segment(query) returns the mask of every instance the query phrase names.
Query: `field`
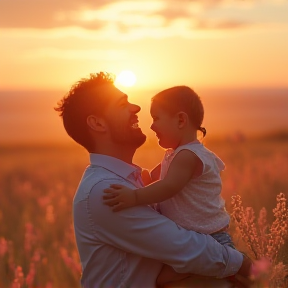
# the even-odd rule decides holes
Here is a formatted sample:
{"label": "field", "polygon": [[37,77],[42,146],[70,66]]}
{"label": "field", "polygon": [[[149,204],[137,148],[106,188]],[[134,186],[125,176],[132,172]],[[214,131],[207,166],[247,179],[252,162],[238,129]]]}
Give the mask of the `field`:
{"label": "field", "polygon": [[[42,288],[79,287],[79,280],[81,271],[73,233],[71,213],[71,205],[74,193],[84,169],[88,164],[88,155],[80,146],[55,147],[7,146],[0,148],[0,268],[0,287],[35,287]],[[268,213],[267,217],[269,224],[274,220],[272,210],[276,205],[276,197],[281,191],[288,199],[288,139],[265,138],[250,140],[240,138],[217,140],[206,140],[205,145],[221,157],[227,166],[222,175],[223,183],[223,196],[226,201],[228,211],[231,212],[231,195],[241,195],[244,206],[251,206],[257,215],[262,207],[266,207]],[[145,168],[151,169],[161,158],[164,152],[150,139],[135,155],[135,163]],[[247,249],[236,232],[235,225],[232,224],[231,230],[236,244],[243,250]],[[288,247],[287,240],[280,252],[278,261],[288,262]]]}

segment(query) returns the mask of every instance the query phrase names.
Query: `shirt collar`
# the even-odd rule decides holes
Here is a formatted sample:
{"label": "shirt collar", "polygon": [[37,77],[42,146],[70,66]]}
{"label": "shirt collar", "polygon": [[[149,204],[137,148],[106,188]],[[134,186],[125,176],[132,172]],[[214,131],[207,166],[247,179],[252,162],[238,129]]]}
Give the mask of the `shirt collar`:
{"label": "shirt collar", "polygon": [[127,179],[129,175],[136,172],[141,173],[142,169],[138,166],[133,164],[129,164],[119,159],[106,155],[100,154],[90,153],[90,161],[91,165],[101,166],[102,167],[118,175],[123,178]]}

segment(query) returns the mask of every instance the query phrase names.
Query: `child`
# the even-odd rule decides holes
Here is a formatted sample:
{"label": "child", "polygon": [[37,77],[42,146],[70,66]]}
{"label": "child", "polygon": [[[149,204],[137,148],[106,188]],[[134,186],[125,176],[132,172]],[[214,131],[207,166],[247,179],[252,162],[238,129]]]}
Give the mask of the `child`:
{"label": "child", "polygon": [[[150,173],[153,183],[143,188],[133,190],[121,185],[112,185],[110,189],[105,189],[104,203],[112,207],[113,211],[118,211],[132,206],[157,203],[161,213],[183,228],[201,233],[209,234],[222,244],[226,244],[234,247],[230,236],[227,232],[230,218],[224,207],[224,201],[220,195],[222,186],[220,172],[226,167],[220,158],[203,146],[197,139],[197,130],[202,131],[204,138],[206,133],[205,128],[201,127],[204,115],[203,105],[198,95],[191,88],[184,86],[177,86],[165,90],[155,95],[152,99],[150,112],[153,119],[152,128],[159,140],[159,145],[167,150],[162,162]],[[172,276],[174,270],[165,265],[157,281],[162,283],[167,282]]]}

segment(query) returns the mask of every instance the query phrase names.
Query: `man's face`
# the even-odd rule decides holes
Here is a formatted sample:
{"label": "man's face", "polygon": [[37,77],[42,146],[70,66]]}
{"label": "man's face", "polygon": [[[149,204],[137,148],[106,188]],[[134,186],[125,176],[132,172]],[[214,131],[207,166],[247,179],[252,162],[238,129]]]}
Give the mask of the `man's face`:
{"label": "man's face", "polygon": [[111,136],[112,141],[118,144],[132,146],[133,148],[137,148],[141,146],[145,141],[146,137],[138,126],[138,117],[136,114],[142,109],[137,105],[129,103],[127,95],[122,92],[115,87],[111,87],[110,96],[111,94],[111,100],[105,112],[105,118],[108,124],[109,129]]}

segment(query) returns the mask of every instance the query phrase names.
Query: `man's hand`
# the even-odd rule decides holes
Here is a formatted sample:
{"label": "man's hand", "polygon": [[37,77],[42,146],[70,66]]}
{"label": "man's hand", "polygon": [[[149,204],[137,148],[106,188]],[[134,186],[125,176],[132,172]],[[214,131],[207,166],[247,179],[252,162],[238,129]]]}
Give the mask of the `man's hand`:
{"label": "man's hand", "polygon": [[228,277],[228,278],[234,286],[232,287],[239,288],[248,288],[253,286],[254,281],[251,280],[251,276],[253,263],[252,260],[245,255],[243,253],[243,262],[239,270],[236,275]]}
{"label": "man's hand", "polygon": [[133,190],[125,186],[117,184],[113,184],[109,186],[111,187],[104,190],[105,195],[103,197],[103,203],[106,205],[110,206],[114,212],[122,210],[126,208],[132,207],[137,205],[136,197],[136,190]]}

